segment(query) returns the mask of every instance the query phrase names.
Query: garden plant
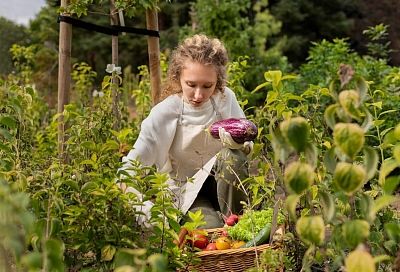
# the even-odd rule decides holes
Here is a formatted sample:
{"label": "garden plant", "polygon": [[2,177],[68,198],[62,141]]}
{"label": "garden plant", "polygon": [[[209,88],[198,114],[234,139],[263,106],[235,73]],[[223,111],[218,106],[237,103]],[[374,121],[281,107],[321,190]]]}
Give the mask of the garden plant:
{"label": "garden plant", "polygon": [[[230,62],[228,84],[235,92],[247,116],[259,129],[250,158],[250,176],[239,183],[246,189],[247,201],[243,204],[245,213],[256,211],[280,211],[272,217],[272,226],[282,222],[285,229],[278,247],[266,250],[248,271],[273,271],[283,267],[287,271],[400,271],[400,128],[399,107],[400,69],[389,64],[383,51],[389,49],[370,43],[370,52],[364,55],[352,51],[348,39],[323,40],[312,45],[306,62],[290,74],[286,60],[279,55],[279,44],[256,61],[246,55],[239,55],[248,38],[243,30],[239,43],[231,42],[236,55]],[[72,71],[71,101],[64,108],[65,144],[66,158],[60,158],[57,149],[57,128],[59,120],[56,110],[48,105],[33,78],[35,62],[34,46],[15,46],[11,48],[15,72],[0,78],[0,271],[188,271],[200,261],[191,245],[181,246],[176,243],[181,229],[180,220],[183,215],[172,206],[173,200],[167,184],[168,176],[151,167],[143,167],[138,161],[133,165],[134,175],[126,182],[144,195],[142,202],[133,194],[123,193],[117,185],[117,171],[121,166],[121,158],[128,152],[138,135],[141,122],[151,109],[150,75],[146,65],[138,67],[136,76],[127,67],[105,66],[102,81],[96,88],[97,73],[87,63],[75,62]],[[116,1],[116,5],[133,16],[137,6],[152,8],[157,1]],[[147,199],[155,203],[151,210],[150,229],[139,224],[140,208]],[[112,103],[113,89],[122,94],[118,105],[121,115],[119,129],[115,127]],[[69,7],[69,12],[80,16],[86,14],[89,1],[79,1]],[[256,10],[259,22],[273,22],[271,36],[280,25],[262,12],[262,0]],[[365,32],[373,42],[384,37],[385,27],[380,25]],[[202,227],[202,213],[189,214],[191,221],[186,226],[190,231]],[[161,59],[162,78],[168,65],[168,52],[163,52]],[[214,17],[201,23],[204,31],[210,31]],[[198,1],[197,6],[199,14],[206,12],[206,1]],[[237,19],[238,27],[249,22]],[[248,85],[249,78],[261,79]],[[218,35],[230,35],[225,28]],[[224,8],[231,12],[232,6],[225,4]]]}

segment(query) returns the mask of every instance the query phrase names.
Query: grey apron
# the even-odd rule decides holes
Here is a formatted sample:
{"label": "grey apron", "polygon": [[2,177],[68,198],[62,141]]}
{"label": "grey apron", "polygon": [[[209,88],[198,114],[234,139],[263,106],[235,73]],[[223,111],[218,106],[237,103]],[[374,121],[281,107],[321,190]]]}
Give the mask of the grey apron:
{"label": "grey apron", "polygon": [[[224,223],[216,210],[220,210],[223,214],[227,214],[231,210],[237,214],[241,208],[240,201],[244,200],[244,194],[236,188],[237,184],[237,175],[241,178],[247,176],[246,157],[241,151],[224,148],[219,140],[212,137],[206,130],[212,123],[222,118],[212,97],[210,99],[213,108],[213,112],[207,123],[198,125],[189,124],[185,124],[183,120],[184,116],[184,102],[182,98],[182,107],[181,114],[178,121],[176,132],[170,151],[170,158],[172,169],[169,176],[173,179],[175,192],[178,188],[177,197],[179,200],[178,208],[185,214],[188,210],[193,212],[201,209],[207,224],[202,227],[209,228],[221,227]],[[216,175],[213,176],[213,169]],[[240,174],[236,171],[240,169]],[[212,203],[218,203],[217,206]],[[209,191],[204,192],[205,189]],[[198,193],[202,190],[201,194]]]}

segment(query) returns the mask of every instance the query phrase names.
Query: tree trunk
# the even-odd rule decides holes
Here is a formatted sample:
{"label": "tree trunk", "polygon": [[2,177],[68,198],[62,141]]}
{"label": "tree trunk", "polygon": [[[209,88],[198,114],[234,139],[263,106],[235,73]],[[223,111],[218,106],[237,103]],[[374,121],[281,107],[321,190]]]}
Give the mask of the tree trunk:
{"label": "tree trunk", "polygon": [[[159,102],[161,89],[161,75],[160,62],[160,58],[159,37],[154,37],[148,36],[148,47],[149,63],[151,82],[151,88],[152,102],[154,106]],[[158,31],[158,19],[156,10],[146,10],[146,19],[147,29],[154,30]]]}
{"label": "tree trunk", "polygon": [[[58,151],[60,159],[65,162],[67,158],[65,153],[64,146],[66,140],[64,118],[63,114],[64,109],[64,105],[69,102],[69,95],[71,76],[71,49],[72,31],[72,27],[70,24],[60,21],[59,46],[59,56],[58,79],[58,106],[57,108],[59,116],[58,121]],[[68,4],[68,0],[61,0],[61,7],[65,8]],[[67,13],[62,15],[68,15]]]}
{"label": "tree trunk", "polygon": [[[115,74],[114,73],[112,80],[112,109],[115,119],[113,123],[113,129],[115,130],[119,130],[121,121],[121,115],[119,107],[119,101],[120,97],[118,85],[119,85],[119,81]],[[112,64],[115,64],[115,66],[118,66],[118,36],[116,36],[112,35]],[[116,8],[115,7],[115,1],[111,0],[110,7],[110,13],[111,25],[117,25],[119,24],[118,17],[118,12]]]}

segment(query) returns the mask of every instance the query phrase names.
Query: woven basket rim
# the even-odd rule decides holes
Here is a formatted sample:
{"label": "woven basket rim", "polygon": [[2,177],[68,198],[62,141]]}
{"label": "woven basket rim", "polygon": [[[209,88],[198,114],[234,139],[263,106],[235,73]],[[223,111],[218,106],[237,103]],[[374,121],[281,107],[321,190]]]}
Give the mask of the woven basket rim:
{"label": "woven basket rim", "polygon": [[201,251],[194,253],[198,256],[201,257],[208,256],[227,255],[229,255],[233,253],[235,254],[240,253],[246,253],[254,251],[258,251],[263,250],[269,248],[274,248],[269,244],[263,244],[254,247],[242,248],[233,249],[219,250]]}
{"label": "woven basket rim", "polygon": [[[253,252],[258,251],[256,252],[264,250],[268,248],[276,249],[279,246],[272,244],[261,244],[261,245],[244,248],[239,248],[231,249],[233,248],[222,250],[199,251],[195,253],[198,257],[213,256],[223,255],[227,255]],[[221,231],[225,229],[223,228],[214,228],[210,229],[202,229],[208,233],[222,232]]]}

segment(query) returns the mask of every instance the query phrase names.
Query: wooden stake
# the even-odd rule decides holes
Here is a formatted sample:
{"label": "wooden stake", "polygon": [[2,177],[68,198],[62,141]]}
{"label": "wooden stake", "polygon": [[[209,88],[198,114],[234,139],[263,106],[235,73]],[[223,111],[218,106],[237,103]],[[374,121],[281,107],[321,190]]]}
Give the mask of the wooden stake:
{"label": "wooden stake", "polygon": [[[70,88],[71,72],[71,49],[72,31],[72,27],[70,24],[60,21],[59,46],[59,56],[58,79],[58,105],[57,110],[59,114],[58,123],[58,148],[59,158],[65,163],[66,157],[64,148],[65,138],[65,129],[64,118],[63,113],[65,104],[69,103],[69,92]],[[61,7],[66,8],[69,0],[61,0]],[[66,16],[69,14],[64,14],[62,15]]]}
{"label": "wooden stake", "polygon": [[[161,77],[160,60],[160,56],[159,37],[154,37],[148,36],[148,47],[149,63],[151,82],[151,91],[153,106],[159,102],[161,89]],[[147,29],[152,30],[158,31],[158,19],[156,10],[152,10],[146,9],[146,19]]]}
{"label": "wooden stake", "polygon": [[[119,83],[118,79],[115,75],[112,80],[113,84],[112,89],[112,108],[113,114],[115,118],[113,125],[113,129],[115,130],[119,130],[120,125],[121,121],[121,116],[119,108],[119,98],[120,96],[118,88]],[[115,66],[118,66],[118,36],[116,36],[112,35],[112,64],[115,64]],[[112,0],[110,2],[110,13],[111,25],[117,25],[119,24],[118,17],[118,12],[115,6],[115,2],[116,1]]]}

